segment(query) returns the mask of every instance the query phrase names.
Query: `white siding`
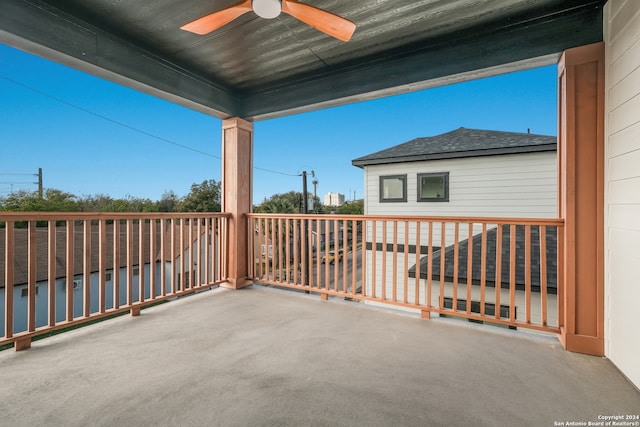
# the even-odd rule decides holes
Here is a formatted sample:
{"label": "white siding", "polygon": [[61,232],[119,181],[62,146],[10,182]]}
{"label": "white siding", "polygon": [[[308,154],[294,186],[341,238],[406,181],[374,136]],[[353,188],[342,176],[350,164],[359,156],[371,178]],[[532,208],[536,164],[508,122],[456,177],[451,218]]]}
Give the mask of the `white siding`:
{"label": "white siding", "polygon": [[640,271],[637,267],[640,263],[640,0],[610,0],[606,5],[604,17],[606,51],[605,166],[605,353],[630,380],[640,387],[640,364],[637,359],[640,352],[640,317],[637,312],[640,299]]}
{"label": "white siding", "polygon": [[[556,152],[531,153],[441,160],[369,166],[365,167],[365,213],[371,215],[418,215],[443,216],[519,217],[548,218],[557,216],[557,157]],[[449,172],[449,202],[417,202],[417,173]],[[407,174],[407,202],[387,203],[379,203],[379,176]]]}

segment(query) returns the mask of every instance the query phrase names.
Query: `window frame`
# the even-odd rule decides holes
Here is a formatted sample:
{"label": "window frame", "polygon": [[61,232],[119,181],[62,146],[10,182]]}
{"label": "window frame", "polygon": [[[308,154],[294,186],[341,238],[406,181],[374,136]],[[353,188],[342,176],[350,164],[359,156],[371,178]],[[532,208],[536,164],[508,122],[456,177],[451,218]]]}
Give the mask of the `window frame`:
{"label": "window frame", "polygon": [[[449,172],[431,172],[427,173],[417,173],[417,202],[449,202]],[[435,197],[422,197],[422,179],[425,177],[444,177],[444,194],[441,198]]]}
{"label": "window frame", "polygon": [[[407,174],[396,174],[394,175],[383,175],[379,176],[379,203],[392,203],[407,202]],[[388,179],[400,179],[402,183],[402,197],[398,198],[384,198],[384,181]]]}

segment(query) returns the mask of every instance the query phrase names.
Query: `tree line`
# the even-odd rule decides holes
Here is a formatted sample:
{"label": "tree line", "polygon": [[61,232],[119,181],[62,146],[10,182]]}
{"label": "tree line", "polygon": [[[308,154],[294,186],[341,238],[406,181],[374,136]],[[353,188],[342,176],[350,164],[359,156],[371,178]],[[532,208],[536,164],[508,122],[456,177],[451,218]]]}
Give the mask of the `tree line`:
{"label": "tree line", "polygon": [[165,191],[160,200],[154,201],[147,198],[140,198],[128,196],[120,199],[102,194],[82,196],[78,197],[70,193],[51,188],[44,190],[42,198],[36,192],[21,190],[4,197],[0,197],[0,211],[11,212],[219,212],[221,208],[221,184],[213,180],[206,180],[199,184],[192,184],[190,191],[185,197],[179,197],[174,191]]}
{"label": "tree line", "polygon": [[[262,204],[254,206],[254,212],[259,213],[302,213],[303,196],[301,192],[291,191],[290,192],[279,194],[275,194],[269,198],[264,200]],[[364,214],[364,204],[362,200],[350,202],[346,202],[342,205],[338,207],[326,206],[321,204],[319,197],[312,197],[312,207],[308,207],[308,213],[315,213],[322,214],[326,213],[345,214]]]}
{"label": "tree line", "polygon": [[[167,212],[221,212],[221,183],[212,179],[192,184],[190,191],[186,196],[180,197],[172,190],[164,192],[160,200],[154,201],[150,199],[127,196],[119,199],[104,194],[90,195],[79,197],[67,192],[50,188],[45,190],[41,198],[37,192],[21,190],[4,197],[0,196],[0,211],[11,212]],[[303,201],[301,192],[292,191],[281,194],[275,194],[254,207],[253,211],[257,213],[301,213]],[[347,202],[339,207],[322,206],[319,198],[315,197],[308,213],[363,214],[363,201]]]}

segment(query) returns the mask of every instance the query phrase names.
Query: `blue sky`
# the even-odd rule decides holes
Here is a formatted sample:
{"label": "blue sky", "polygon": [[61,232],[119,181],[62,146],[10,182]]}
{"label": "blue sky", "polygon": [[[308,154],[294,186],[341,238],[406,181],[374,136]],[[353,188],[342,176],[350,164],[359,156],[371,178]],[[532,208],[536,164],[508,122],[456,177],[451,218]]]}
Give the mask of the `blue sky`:
{"label": "blue sky", "polygon": [[[37,180],[34,176],[5,174],[34,174],[43,167],[44,188],[56,188],[78,196],[104,194],[117,198],[129,196],[157,200],[169,189],[182,196],[189,192],[191,184],[221,177],[221,124],[220,120],[135,91],[0,44],[0,197],[19,189],[36,190],[35,184],[18,184]],[[556,66],[551,66],[484,79],[255,123],[254,152],[254,204],[276,193],[302,190],[301,171],[315,170],[320,198],[329,191],[345,193],[347,200],[363,197],[363,171],[351,165],[351,160],[419,137],[436,135],[461,127],[521,132],[556,135]]]}

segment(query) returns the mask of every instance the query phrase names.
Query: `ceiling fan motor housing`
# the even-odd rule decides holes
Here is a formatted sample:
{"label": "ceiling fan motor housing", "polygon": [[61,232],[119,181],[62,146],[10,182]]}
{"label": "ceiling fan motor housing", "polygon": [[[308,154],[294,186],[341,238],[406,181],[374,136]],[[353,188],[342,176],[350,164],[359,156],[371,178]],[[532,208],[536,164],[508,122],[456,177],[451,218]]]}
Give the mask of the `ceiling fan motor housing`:
{"label": "ceiling fan motor housing", "polygon": [[271,19],[275,18],[280,15],[282,9],[281,0],[252,0],[252,8],[255,13],[259,16],[266,19]]}

